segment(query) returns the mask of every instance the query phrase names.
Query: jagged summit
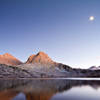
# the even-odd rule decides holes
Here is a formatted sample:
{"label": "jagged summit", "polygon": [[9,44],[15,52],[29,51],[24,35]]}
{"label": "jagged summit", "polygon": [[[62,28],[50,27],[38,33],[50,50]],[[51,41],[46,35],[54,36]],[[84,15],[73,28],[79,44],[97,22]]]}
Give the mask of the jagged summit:
{"label": "jagged summit", "polygon": [[31,55],[26,62],[28,64],[32,63],[32,64],[36,63],[45,64],[49,63],[48,64],[52,63],[50,64],[54,63],[50,57],[45,53],[41,51],[35,55]]}
{"label": "jagged summit", "polygon": [[12,56],[12,55],[8,53],[6,53],[2,55],[6,56]]}
{"label": "jagged summit", "polygon": [[0,55],[0,64],[13,65],[18,65],[23,63],[16,58],[10,54],[8,53],[4,53],[6,54]]}
{"label": "jagged summit", "polygon": [[8,53],[4,53],[6,54],[0,55],[1,56],[6,57],[10,57],[15,58],[15,57]]}
{"label": "jagged summit", "polygon": [[41,51],[37,53],[37,55],[48,56],[47,54],[42,51]]}

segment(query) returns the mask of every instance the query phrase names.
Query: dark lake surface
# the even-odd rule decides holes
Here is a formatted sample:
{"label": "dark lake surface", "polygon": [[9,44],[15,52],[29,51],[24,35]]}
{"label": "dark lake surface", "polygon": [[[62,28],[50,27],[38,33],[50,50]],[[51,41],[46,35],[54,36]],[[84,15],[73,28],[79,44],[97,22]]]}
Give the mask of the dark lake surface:
{"label": "dark lake surface", "polygon": [[0,100],[100,100],[100,79],[88,79],[90,78],[82,79],[81,78],[77,79],[73,78],[69,79],[64,78],[62,79],[0,79]]}

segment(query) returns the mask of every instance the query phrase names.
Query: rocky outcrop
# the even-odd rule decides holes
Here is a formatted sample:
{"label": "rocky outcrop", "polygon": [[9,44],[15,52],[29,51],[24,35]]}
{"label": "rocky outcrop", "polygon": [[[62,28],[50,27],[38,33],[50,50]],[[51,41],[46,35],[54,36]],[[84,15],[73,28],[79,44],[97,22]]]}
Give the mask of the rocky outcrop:
{"label": "rocky outcrop", "polygon": [[[72,75],[70,75],[72,71],[72,68],[66,65],[60,64],[62,63],[57,63],[51,59],[48,55],[43,52],[40,52],[35,55],[31,55],[28,59],[25,64],[18,65],[17,67],[21,68],[28,71],[30,73],[34,73],[35,77],[67,77]],[[73,74],[74,76],[74,71]]]}
{"label": "rocky outcrop", "polygon": [[[54,62],[48,55],[43,52],[40,52],[35,55],[31,55],[26,62],[27,63],[23,63],[23,64],[18,60],[14,57],[12,55],[8,54],[1,55],[1,64],[3,65],[0,65],[1,73],[0,77],[7,77],[5,76],[12,77],[33,77],[37,78],[44,77],[66,77],[71,76],[70,73],[71,71],[72,73],[72,71],[71,67],[70,67],[66,65],[62,65],[64,64]],[[21,74],[17,71],[21,71],[22,74]],[[29,75],[25,75],[22,73],[25,73]],[[74,71],[73,74],[74,76]]]}
{"label": "rocky outcrop", "polygon": [[35,55],[31,55],[26,62],[26,64],[35,64],[48,65],[46,66],[51,65],[56,63],[47,55],[47,54],[43,52],[40,52]]}
{"label": "rocky outcrop", "polygon": [[30,56],[26,62],[26,64],[32,63],[33,60],[36,55],[35,56],[34,54]]}
{"label": "rocky outcrop", "polygon": [[34,77],[30,74],[32,73],[28,73],[27,70],[22,69],[17,67],[5,65],[4,64],[0,64],[0,78],[27,78]]}
{"label": "rocky outcrop", "polygon": [[16,58],[10,54],[8,53],[4,53],[6,54],[0,55],[0,64],[2,64],[14,66],[21,64],[23,63]]}

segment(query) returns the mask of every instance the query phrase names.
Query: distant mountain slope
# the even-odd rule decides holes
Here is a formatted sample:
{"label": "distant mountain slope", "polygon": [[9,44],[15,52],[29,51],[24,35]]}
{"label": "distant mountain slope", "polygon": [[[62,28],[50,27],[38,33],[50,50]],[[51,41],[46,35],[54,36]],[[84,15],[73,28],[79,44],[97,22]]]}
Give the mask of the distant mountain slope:
{"label": "distant mountain slope", "polygon": [[0,55],[0,64],[11,65],[13,66],[18,65],[23,63],[16,58],[10,54],[8,53],[4,53],[6,54]]}
{"label": "distant mountain slope", "polygon": [[90,70],[100,70],[100,66],[96,67],[97,66],[93,66],[88,69]]}

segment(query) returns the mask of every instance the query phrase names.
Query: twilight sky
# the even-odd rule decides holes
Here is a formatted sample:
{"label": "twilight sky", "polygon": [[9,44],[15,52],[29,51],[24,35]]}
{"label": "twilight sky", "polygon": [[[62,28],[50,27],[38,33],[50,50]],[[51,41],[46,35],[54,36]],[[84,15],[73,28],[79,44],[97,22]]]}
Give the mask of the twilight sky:
{"label": "twilight sky", "polygon": [[[7,52],[13,55],[23,61],[26,61],[28,57],[32,54],[36,53],[39,51],[43,51],[45,52],[55,61],[70,65],[70,66],[78,68],[79,67],[83,68],[87,68],[94,65],[100,65],[100,0],[0,0],[0,54],[6,53]],[[94,16],[96,20],[92,21],[89,21],[89,16]]]}

